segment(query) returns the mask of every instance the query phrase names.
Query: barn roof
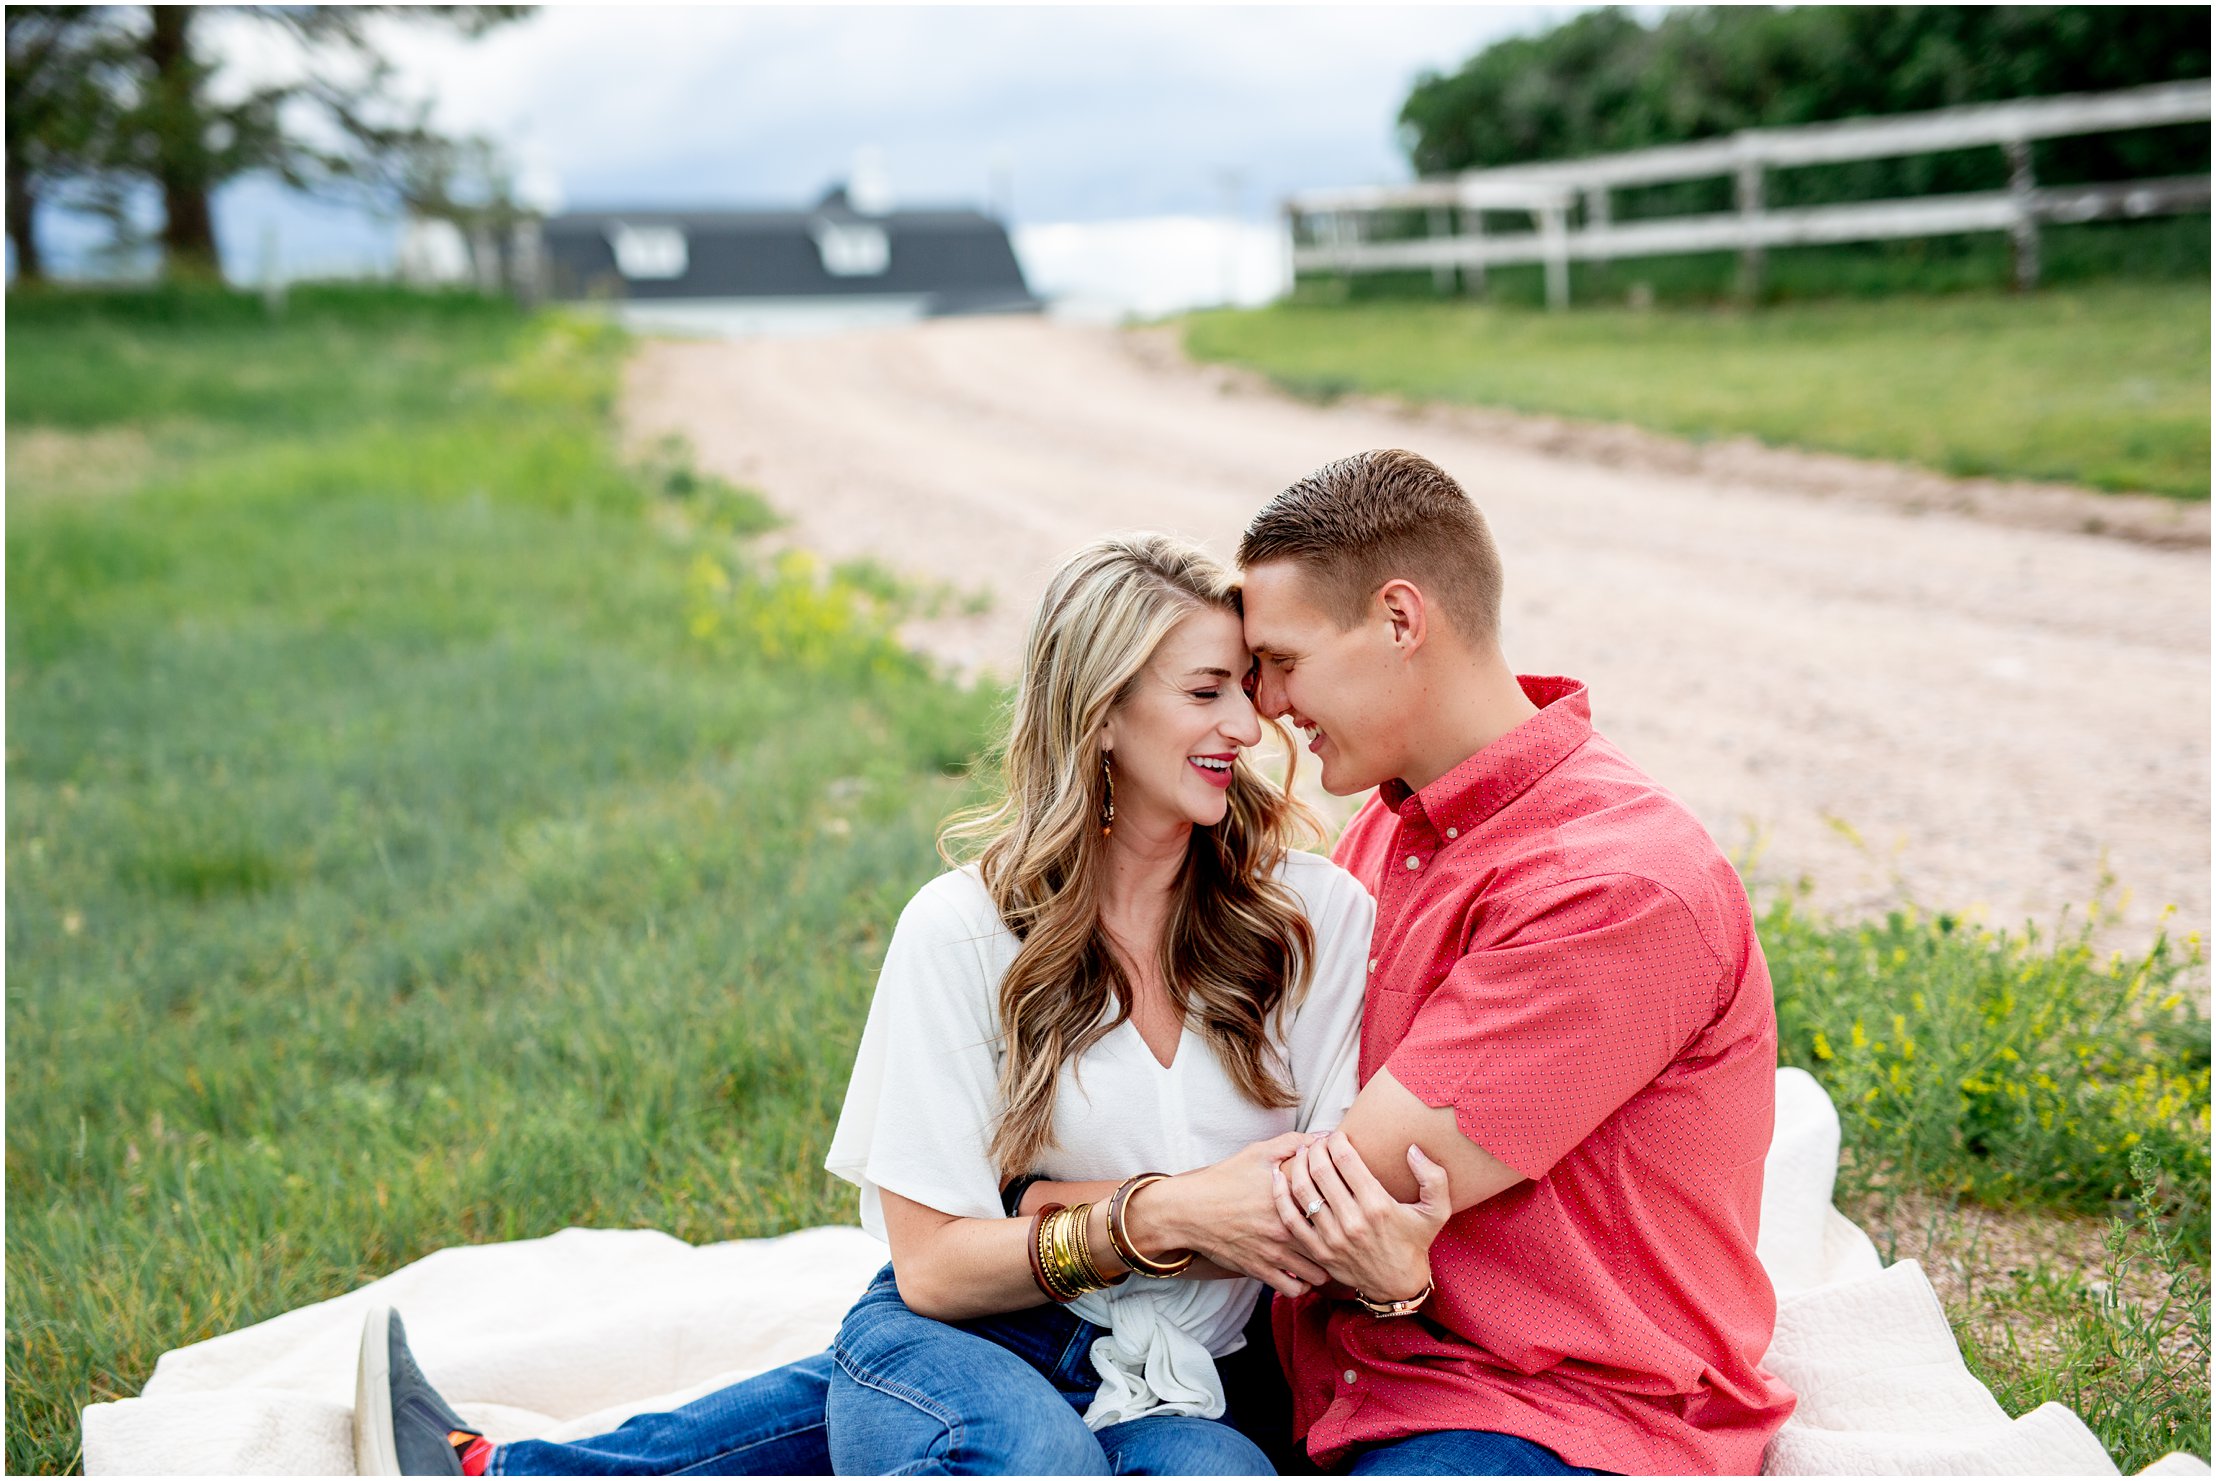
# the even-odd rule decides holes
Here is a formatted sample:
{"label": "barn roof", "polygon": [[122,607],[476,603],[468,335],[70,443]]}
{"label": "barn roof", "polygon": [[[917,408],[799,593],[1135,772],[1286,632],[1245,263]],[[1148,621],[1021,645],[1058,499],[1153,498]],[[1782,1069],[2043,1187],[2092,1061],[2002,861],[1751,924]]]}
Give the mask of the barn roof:
{"label": "barn roof", "polygon": [[[554,296],[650,299],[833,299],[892,295],[927,298],[934,314],[1036,308],[1002,223],[971,209],[914,209],[867,216],[852,210],[843,190],[834,190],[810,210],[740,210],[598,209],[573,211],[549,219],[542,228]],[[619,245],[627,247],[629,260],[619,263]]]}

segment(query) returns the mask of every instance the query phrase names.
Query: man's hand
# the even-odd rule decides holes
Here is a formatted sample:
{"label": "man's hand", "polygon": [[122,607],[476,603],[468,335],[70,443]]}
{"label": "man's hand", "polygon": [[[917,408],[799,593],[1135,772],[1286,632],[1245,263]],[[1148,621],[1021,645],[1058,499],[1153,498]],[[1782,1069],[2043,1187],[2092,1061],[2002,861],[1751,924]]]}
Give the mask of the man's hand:
{"label": "man's hand", "polygon": [[1281,1223],[1271,1183],[1279,1163],[1307,1145],[1307,1135],[1295,1131],[1251,1146],[1215,1164],[1152,1185],[1134,1194],[1126,1211],[1126,1229],[1144,1253],[1163,1254],[1176,1249],[1194,1249],[1218,1266],[1257,1278],[1290,1298],[1325,1283],[1328,1274],[1302,1250]]}
{"label": "man's hand", "polygon": [[1408,1145],[1405,1156],[1416,1181],[1418,1200],[1402,1204],[1378,1182],[1343,1131],[1335,1131],[1287,1159],[1273,1177],[1273,1197],[1280,1224],[1297,1248],[1338,1282],[1378,1302],[1419,1296],[1431,1282],[1428,1249],[1453,1212],[1447,1173],[1416,1145]]}

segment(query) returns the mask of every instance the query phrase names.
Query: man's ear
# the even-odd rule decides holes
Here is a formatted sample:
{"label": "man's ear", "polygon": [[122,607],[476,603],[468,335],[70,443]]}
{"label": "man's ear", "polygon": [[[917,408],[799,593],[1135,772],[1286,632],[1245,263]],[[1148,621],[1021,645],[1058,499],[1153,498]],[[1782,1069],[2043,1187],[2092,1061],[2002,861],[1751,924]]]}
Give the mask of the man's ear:
{"label": "man's ear", "polygon": [[1389,626],[1392,643],[1406,655],[1412,654],[1424,644],[1428,629],[1426,603],[1422,591],[1407,580],[1395,579],[1386,583],[1379,591],[1377,601]]}

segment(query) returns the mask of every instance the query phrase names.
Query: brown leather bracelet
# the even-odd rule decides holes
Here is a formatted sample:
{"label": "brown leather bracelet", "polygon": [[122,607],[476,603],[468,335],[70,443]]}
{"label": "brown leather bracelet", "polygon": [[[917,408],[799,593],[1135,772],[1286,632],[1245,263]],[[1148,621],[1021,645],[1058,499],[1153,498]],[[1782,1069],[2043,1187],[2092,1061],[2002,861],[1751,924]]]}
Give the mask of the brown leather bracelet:
{"label": "brown leather bracelet", "polygon": [[1066,1304],[1076,1296],[1060,1294],[1046,1277],[1041,1249],[1043,1227],[1047,1219],[1065,1208],[1060,1204],[1048,1204],[1033,1214],[1030,1228],[1029,1255],[1032,1273],[1038,1287],[1054,1304]]}
{"label": "brown leather bracelet", "polygon": [[1195,1251],[1185,1251],[1180,1259],[1172,1261],[1157,1261],[1142,1254],[1130,1238],[1124,1222],[1124,1211],[1129,1198],[1140,1189],[1155,1182],[1167,1180],[1167,1175],[1151,1172],[1135,1175],[1118,1186],[1109,1203],[1107,1225],[1111,1244],[1118,1256],[1136,1273],[1154,1279],[1167,1279],[1182,1274],[1195,1260]]}

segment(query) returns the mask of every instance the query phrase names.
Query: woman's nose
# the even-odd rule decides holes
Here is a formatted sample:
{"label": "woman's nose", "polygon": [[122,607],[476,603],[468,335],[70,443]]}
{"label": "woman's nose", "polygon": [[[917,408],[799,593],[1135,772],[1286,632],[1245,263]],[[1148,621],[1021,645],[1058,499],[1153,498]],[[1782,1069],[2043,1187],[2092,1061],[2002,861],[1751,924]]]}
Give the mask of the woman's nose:
{"label": "woman's nose", "polygon": [[1259,743],[1261,736],[1261,722],[1254,703],[1242,701],[1236,708],[1235,717],[1227,721],[1222,732],[1239,747],[1250,747]]}

